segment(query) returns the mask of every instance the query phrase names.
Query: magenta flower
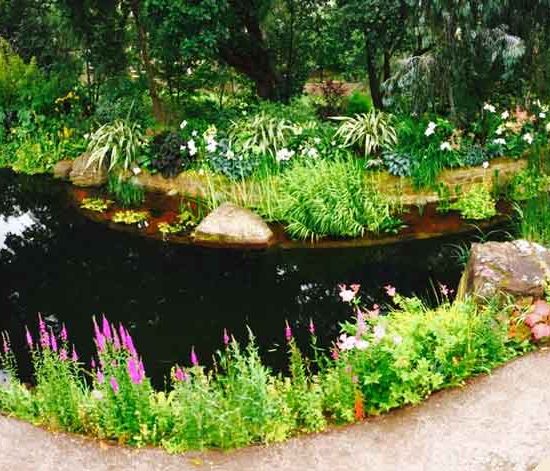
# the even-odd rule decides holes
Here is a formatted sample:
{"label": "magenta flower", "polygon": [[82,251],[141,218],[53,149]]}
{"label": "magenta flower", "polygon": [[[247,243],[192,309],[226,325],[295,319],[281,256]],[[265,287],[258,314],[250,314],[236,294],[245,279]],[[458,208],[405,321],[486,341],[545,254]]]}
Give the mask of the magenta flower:
{"label": "magenta flower", "polygon": [[125,338],[126,348],[127,350],[132,356],[137,357],[137,352],[134,345],[133,340],[131,336],[128,332],[129,331],[125,331]]}
{"label": "magenta flower", "polygon": [[174,373],[174,377],[176,381],[181,382],[187,381],[189,378],[186,372],[179,366],[177,366]]}
{"label": "magenta flower", "polygon": [[384,287],[388,296],[392,298],[395,297],[396,293],[396,288],[389,284]]}
{"label": "magenta flower", "polygon": [[110,379],[110,384],[113,391],[116,395],[119,391],[119,386],[118,382],[116,378],[112,376]]}
{"label": "magenta flower", "polygon": [[122,346],[125,348],[127,347],[126,342],[126,332],[123,325],[121,324],[119,324],[119,328],[118,329]]}
{"label": "magenta flower", "polygon": [[287,342],[290,342],[292,338],[293,337],[291,328],[288,322],[289,321],[285,321],[285,338]]}
{"label": "magenta flower", "polygon": [[3,349],[4,354],[8,354],[10,351],[10,346],[9,339],[7,333],[2,333]]}
{"label": "magenta flower", "polygon": [[97,348],[99,352],[103,352],[105,350],[106,346],[106,340],[104,336],[100,333],[99,333],[95,340],[97,347]]}
{"label": "magenta flower", "polygon": [[121,343],[118,335],[115,329],[112,330],[113,340],[113,346],[115,350],[119,350],[121,347]]}
{"label": "magenta flower", "polygon": [[225,346],[228,346],[230,342],[230,338],[229,336],[226,328],[224,328],[223,333],[223,342]]}
{"label": "magenta flower", "polygon": [[127,362],[128,373],[133,384],[137,385],[142,383],[144,378],[144,373],[142,363],[137,361],[134,357],[130,357]]}
{"label": "magenta flower", "polygon": [[92,357],[90,364],[92,369],[95,369],[96,367],[96,363],[94,358]]}
{"label": "magenta flower", "polygon": [[40,313],[38,313],[39,323],[39,330],[40,334],[47,334],[46,325]]}
{"label": "magenta flower", "polygon": [[67,350],[63,347],[60,351],[59,356],[61,361],[67,361],[68,359],[68,355]]}
{"label": "magenta flower", "polygon": [[105,380],[105,378],[104,374],[102,370],[98,369],[97,372],[97,380],[99,384],[103,384]]}
{"label": "magenta flower", "polygon": [[65,324],[63,324],[62,327],[60,334],[60,338],[63,342],[67,342],[68,338],[68,335],[67,330]]}
{"label": "magenta flower", "polygon": [[308,329],[311,335],[314,336],[315,334],[315,326],[312,319],[310,318],[309,322],[309,326]]}
{"label": "magenta flower", "polygon": [[198,358],[196,354],[193,346],[191,350],[191,356],[190,354],[191,364],[194,366],[198,366],[199,364]]}
{"label": "magenta flower", "polygon": [[57,340],[54,334],[52,333],[54,332],[50,330],[50,335],[51,347],[52,351],[57,352],[58,349]]}
{"label": "magenta flower", "polygon": [[110,325],[104,314],[102,317],[102,332],[106,339],[110,341],[112,340],[112,333]]}
{"label": "magenta flower", "polygon": [[79,358],[74,345],[73,344],[72,351],[71,360],[76,363],[77,361],[78,363]]}
{"label": "magenta flower", "polygon": [[25,327],[26,333],[26,338],[27,344],[32,351],[33,348],[33,341],[32,336],[30,332],[27,327]]}

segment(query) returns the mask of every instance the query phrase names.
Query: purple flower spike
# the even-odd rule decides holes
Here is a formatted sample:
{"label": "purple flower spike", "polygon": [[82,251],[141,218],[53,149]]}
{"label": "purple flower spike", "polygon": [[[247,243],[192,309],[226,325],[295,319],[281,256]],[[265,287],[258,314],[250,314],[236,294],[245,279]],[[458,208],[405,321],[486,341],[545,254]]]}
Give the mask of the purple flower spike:
{"label": "purple flower spike", "polygon": [[312,336],[316,335],[315,334],[315,326],[312,319],[310,317],[309,326],[309,331]]}
{"label": "purple flower spike", "polygon": [[50,343],[49,334],[46,332],[48,331],[44,331],[40,333],[40,344],[43,350],[44,349],[49,349],[50,347]]}
{"label": "purple flower spike", "polygon": [[31,334],[27,327],[25,328],[26,332],[26,339],[28,347],[32,350],[33,348],[33,339]]}
{"label": "purple flower spike", "polygon": [[223,341],[225,346],[228,346],[230,342],[230,338],[229,336],[226,328],[224,328],[223,335]]}
{"label": "purple flower spike", "polygon": [[67,361],[68,359],[68,354],[66,349],[64,348],[63,347],[60,351],[59,356],[61,361]]}
{"label": "purple flower spike", "polygon": [[7,333],[2,333],[3,348],[3,352],[4,354],[8,354],[10,351],[10,346],[9,339]]}
{"label": "purple flower spike", "polygon": [[106,341],[104,336],[100,333],[99,333],[95,340],[96,340],[96,342],[97,348],[99,352],[103,352],[105,350],[106,346]]}
{"label": "purple flower spike", "polygon": [[130,334],[126,330],[126,338],[125,336],[127,350],[132,356],[137,357],[137,352],[134,345],[133,340]]}
{"label": "purple flower spike", "polygon": [[144,378],[144,373],[142,363],[137,361],[135,358],[132,357],[128,359],[127,364],[128,373],[133,384],[137,385],[142,383]]}
{"label": "purple flower spike", "polygon": [[117,394],[119,391],[119,385],[117,380],[115,377],[111,377],[110,382],[111,387],[114,393]]}
{"label": "purple flower spike", "polygon": [[54,332],[50,330],[50,335],[51,347],[52,351],[57,352],[58,349],[57,340],[54,334],[52,333]]}
{"label": "purple flower spike", "polygon": [[108,341],[112,341],[112,334],[110,324],[104,314],[102,317],[102,332],[105,337]]}
{"label": "purple flower spike", "polygon": [[192,365],[194,366],[198,366],[199,364],[198,358],[196,354],[193,346],[191,350],[191,354],[190,356]]}
{"label": "purple flower spike", "polygon": [[174,378],[175,376],[176,381],[180,382],[184,382],[188,380],[189,378],[188,374],[184,371],[181,367],[177,366],[174,373]]}
{"label": "purple flower spike", "polygon": [[46,327],[46,325],[40,313],[38,313],[39,325],[39,331],[41,335],[43,334],[47,334]]}
{"label": "purple flower spike", "polygon": [[292,338],[292,331],[290,326],[288,323],[288,321],[285,321],[285,337],[287,342],[290,342]]}
{"label": "purple flower spike", "polygon": [[103,370],[98,369],[97,372],[97,380],[99,384],[103,384],[105,380],[105,377],[103,372],[101,371]]}
{"label": "purple flower spike", "polygon": [[126,341],[126,332],[123,325],[121,324],[119,324],[118,330],[121,343],[124,348],[128,347],[127,346]]}
{"label": "purple flower spike", "polygon": [[72,351],[71,359],[74,363],[78,362],[79,358],[74,345],[73,344]]}
{"label": "purple flower spike", "polygon": [[60,337],[63,342],[67,342],[68,338],[68,335],[67,330],[65,324],[63,324],[62,327],[62,329],[60,333]]}
{"label": "purple flower spike", "polygon": [[119,350],[121,347],[121,343],[118,335],[116,330],[114,328],[112,332],[113,334],[113,345],[115,349],[115,350]]}
{"label": "purple flower spike", "polygon": [[95,369],[96,367],[96,363],[94,358],[92,357],[90,364],[92,369]]}
{"label": "purple flower spike", "polygon": [[357,309],[357,316],[356,333],[356,337],[359,338],[366,332],[367,328],[365,320],[365,316],[363,312],[358,308]]}

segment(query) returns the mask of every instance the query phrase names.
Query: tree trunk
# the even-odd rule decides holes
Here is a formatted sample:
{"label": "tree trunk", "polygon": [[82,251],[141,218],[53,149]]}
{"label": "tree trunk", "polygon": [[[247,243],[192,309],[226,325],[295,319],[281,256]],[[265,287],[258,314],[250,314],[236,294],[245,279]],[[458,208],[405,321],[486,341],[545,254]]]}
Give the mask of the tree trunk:
{"label": "tree trunk", "polygon": [[141,57],[147,78],[148,85],[153,107],[153,113],[156,119],[160,122],[164,122],[165,120],[164,108],[161,100],[159,96],[155,78],[155,73],[149,54],[147,39],[147,33],[141,19],[140,0],[130,0],[130,7],[135,21],[138,39],[138,43]]}
{"label": "tree trunk", "polygon": [[381,91],[380,77],[376,66],[374,54],[375,50],[367,43],[367,70],[368,74],[371,97],[374,105],[377,109],[383,109],[383,101]]}

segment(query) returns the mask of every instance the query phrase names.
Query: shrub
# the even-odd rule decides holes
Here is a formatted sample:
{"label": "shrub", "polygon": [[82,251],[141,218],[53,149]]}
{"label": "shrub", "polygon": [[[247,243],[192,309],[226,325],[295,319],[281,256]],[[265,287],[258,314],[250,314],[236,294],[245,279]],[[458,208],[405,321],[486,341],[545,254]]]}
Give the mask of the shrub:
{"label": "shrub", "polygon": [[347,114],[352,116],[357,114],[361,114],[368,113],[372,110],[373,106],[371,97],[367,94],[359,91],[355,91],[347,100]]}
{"label": "shrub", "polygon": [[497,214],[496,208],[496,204],[487,186],[483,184],[478,184],[473,186],[468,192],[460,195],[457,201],[450,206],[451,209],[458,210],[464,218],[468,219],[479,220],[491,218]]}
{"label": "shrub", "polygon": [[192,157],[186,142],[178,133],[174,132],[166,131],[155,136],[149,145],[148,154],[149,152],[149,167],[154,171],[158,171],[165,177],[171,177],[175,176],[185,169],[190,167],[196,156],[196,152]]}
{"label": "shrub", "polygon": [[363,152],[366,157],[384,148],[394,146],[397,142],[397,135],[393,123],[393,116],[374,110],[373,110],[367,114],[359,114],[352,117],[335,117],[334,120],[341,121],[341,124],[336,134],[336,136],[342,139],[345,147],[358,146]]}
{"label": "shrub", "polygon": [[119,167],[125,170],[129,170],[131,166],[135,164],[139,153],[144,142],[144,138],[139,125],[136,123],[131,123],[121,120],[117,120],[112,123],[103,125],[93,133],[88,144],[88,151],[90,155],[87,165],[100,167],[107,164],[109,170]]}

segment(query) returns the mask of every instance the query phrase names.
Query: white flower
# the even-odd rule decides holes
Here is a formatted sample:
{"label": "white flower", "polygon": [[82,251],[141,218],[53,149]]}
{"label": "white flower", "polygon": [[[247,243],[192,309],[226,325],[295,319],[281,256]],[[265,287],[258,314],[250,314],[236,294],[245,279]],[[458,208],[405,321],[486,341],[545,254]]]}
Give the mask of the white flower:
{"label": "white flower", "polygon": [[483,109],[485,111],[489,111],[491,113],[495,113],[496,111],[496,107],[488,103],[485,103]]}
{"label": "white flower", "polygon": [[498,135],[502,135],[505,130],[504,126],[500,125],[500,127],[499,125],[495,132]]}
{"label": "white flower", "polygon": [[193,72],[192,68],[187,68],[186,73],[188,74],[186,75],[191,75]]}
{"label": "white flower", "polygon": [[366,350],[369,346],[370,345],[368,341],[361,339],[355,341],[355,348],[357,348],[359,350]]}
{"label": "white flower", "polygon": [[294,156],[295,152],[285,148],[279,150],[276,154],[276,158],[277,162],[286,161],[290,160],[293,156]]}
{"label": "white flower", "polygon": [[217,147],[218,144],[213,136],[208,136],[206,139],[207,144],[206,148],[208,152],[212,153],[216,151]]}
{"label": "white flower", "polygon": [[142,172],[140,168],[139,167],[136,167],[132,168],[132,171],[134,175],[138,175]]}
{"label": "white flower", "polygon": [[392,340],[394,344],[394,345],[398,345],[402,343],[403,340],[401,336],[397,335],[396,335],[394,336],[393,336]]}
{"label": "white flower", "polygon": [[437,124],[433,122],[429,122],[428,126],[425,132],[425,136],[429,136],[428,137],[434,134],[437,127]]}
{"label": "white flower", "polygon": [[191,137],[196,137],[198,136],[198,132],[197,130],[193,130],[191,134],[193,136]]}
{"label": "white flower", "polygon": [[462,37],[462,29],[459,27],[458,27],[455,32],[455,38],[458,40],[456,41],[461,41]]}
{"label": "white flower", "polygon": [[319,143],[320,145],[321,139],[319,137],[315,137],[314,139],[314,143],[318,145]]}
{"label": "white flower", "polygon": [[441,143],[440,148],[441,151],[451,151],[452,149],[451,144],[449,142],[445,141],[446,142]]}
{"label": "white flower", "polygon": [[482,166],[484,169],[488,169],[489,167],[489,163],[488,161],[484,161],[482,165]]}
{"label": "white flower", "polygon": [[506,145],[506,140],[503,138],[498,138],[493,140],[493,143],[497,145]]}
{"label": "white flower", "polygon": [[187,125],[189,123],[185,120],[183,120],[180,124],[180,129],[184,129]]}
{"label": "white flower", "polygon": [[501,114],[501,118],[505,120],[506,119],[508,119],[510,115],[508,111],[509,110],[506,110]]}
{"label": "white flower", "polygon": [[233,159],[235,156],[234,152],[230,149],[228,149],[226,153],[226,157],[229,159]]}
{"label": "white flower", "polygon": [[385,327],[380,324],[379,324],[374,327],[373,332],[374,338],[377,340],[381,340],[385,335]]}
{"label": "white flower", "polygon": [[531,133],[526,133],[522,138],[523,140],[529,144],[532,144],[534,139]]}
{"label": "white flower", "polygon": [[337,344],[339,349],[343,351],[349,350],[353,349],[356,345],[356,338],[353,336],[347,336],[347,334],[343,334],[339,337],[339,341]]}
{"label": "white flower", "polygon": [[539,118],[544,119],[546,118],[546,113],[544,112],[540,112],[539,114]]}
{"label": "white flower", "polygon": [[94,400],[101,401],[103,398],[104,397],[102,392],[96,389],[95,389],[91,391],[91,396]]}
{"label": "white flower", "polygon": [[316,158],[320,155],[319,154],[317,150],[317,149],[312,147],[308,149],[306,155],[311,158]]}
{"label": "white flower", "polygon": [[548,133],[550,133],[550,122],[548,123],[547,123],[545,128]]}
{"label": "white flower", "polygon": [[187,146],[189,151],[189,155],[192,156],[196,155],[197,153],[197,149],[195,141],[192,139],[188,141]]}

